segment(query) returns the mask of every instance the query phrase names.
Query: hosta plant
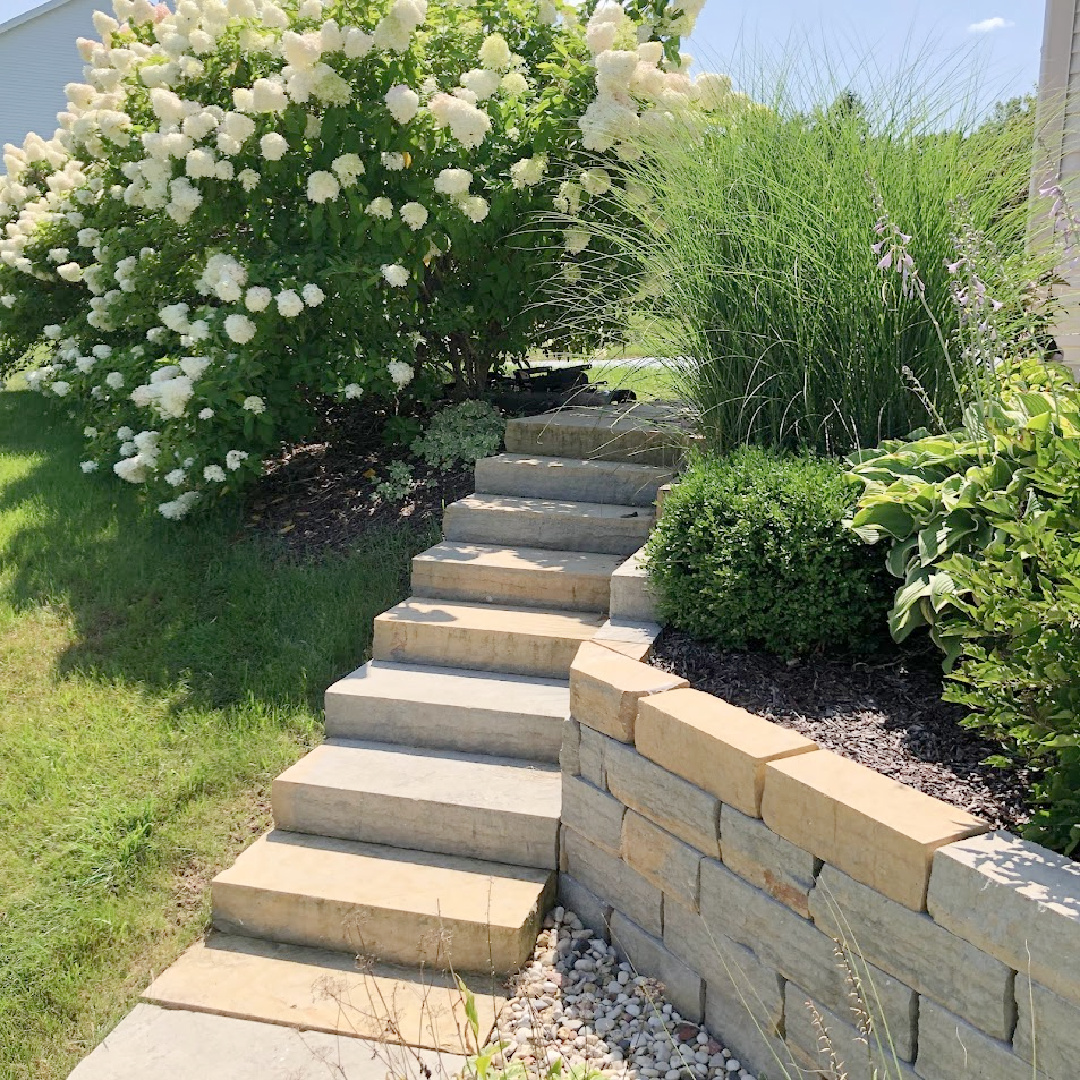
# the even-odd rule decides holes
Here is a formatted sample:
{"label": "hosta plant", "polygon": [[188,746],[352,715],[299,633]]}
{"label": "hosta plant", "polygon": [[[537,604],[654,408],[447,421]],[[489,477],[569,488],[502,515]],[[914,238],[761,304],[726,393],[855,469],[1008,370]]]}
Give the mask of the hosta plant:
{"label": "hosta plant", "polygon": [[720,100],[727,86],[717,75],[691,82],[677,48],[701,0],[587,4],[582,13],[558,0],[282,0],[180,0],[174,11],[139,0],[115,0],[115,16],[94,15],[100,41],[80,40],[87,81],[70,86],[56,135],[5,147],[6,176],[0,181],[0,364],[8,366],[45,339],[51,354],[26,380],[70,411],[87,432],[85,471],[111,470],[126,481],[148,486],[166,517],[181,517],[205,497],[237,487],[258,471],[265,452],[302,429],[316,394],[434,397],[449,379],[464,393],[480,392],[491,363],[521,355],[543,333],[545,309],[535,304],[538,283],[553,269],[552,249],[578,250],[578,238],[522,226],[555,203],[577,210],[610,183],[603,160],[634,152],[622,141],[642,123],[661,125]]}

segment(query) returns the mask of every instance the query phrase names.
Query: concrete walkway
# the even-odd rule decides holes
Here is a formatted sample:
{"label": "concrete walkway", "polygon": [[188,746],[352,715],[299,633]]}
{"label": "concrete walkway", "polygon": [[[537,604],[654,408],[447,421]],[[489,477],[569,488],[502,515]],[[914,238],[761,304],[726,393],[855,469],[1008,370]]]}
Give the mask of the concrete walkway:
{"label": "concrete walkway", "polygon": [[476,463],[476,493],[445,510],[445,540],[414,560],[413,596],[376,619],[372,660],[326,691],[326,742],[276,779],[272,794],[275,829],[255,842],[212,885],[214,931],[153,982],[140,1006],[71,1074],[79,1080],[162,1080],[173,1076],[290,1077],[386,1075],[388,1053],[400,1061],[458,1072],[464,1055],[477,1049],[454,972],[460,973],[476,999],[479,1042],[485,1042],[505,998],[505,979],[528,958],[556,886],[561,803],[559,749],[569,708],[568,672],[579,645],[587,640],[642,658],[655,635],[642,574],[632,558],[653,525],[658,490],[672,479],[678,455],[663,416],[639,409],[573,410],[509,422],[505,453]]}

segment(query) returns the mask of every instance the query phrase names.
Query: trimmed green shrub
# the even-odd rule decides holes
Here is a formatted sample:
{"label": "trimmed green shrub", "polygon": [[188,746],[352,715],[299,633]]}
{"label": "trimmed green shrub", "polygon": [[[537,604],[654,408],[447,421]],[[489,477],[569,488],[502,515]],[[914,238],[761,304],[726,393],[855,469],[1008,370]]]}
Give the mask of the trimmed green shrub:
{"label": "trimmed green shrub", "polygon": [[832,461],[745,448],[724,457],[704,458],[694,463],[664,503],[664,511],[645,553],[648,570],[659,597],[660,614],[666,623],[727,648],[759,647],[789,657],[821,650],[867,652],[883,640],[889,597],[887,577],[877,559],[871,558],[842,523],[853,509],[859,491]]}

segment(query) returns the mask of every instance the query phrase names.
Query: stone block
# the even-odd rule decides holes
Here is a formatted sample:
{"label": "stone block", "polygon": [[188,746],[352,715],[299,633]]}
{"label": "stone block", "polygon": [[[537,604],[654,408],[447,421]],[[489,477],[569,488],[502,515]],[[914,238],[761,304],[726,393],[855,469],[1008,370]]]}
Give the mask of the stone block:
{"label": "stone block", "polygon": [[924,909],[933,852],[942,846],[986,830],[985,824],[970,814],[880,774],[871,769],[827,751],[817,750],[767,764],[762,814],[767,824],[783,837],[881,893],[916,911]]}
{"label": "stone block", "polygon": [[578,755],[579,774],[594,786],[602,790],[606,790],[605,746],[610,740],[587,726],[579,726]]}
{"label": "stone block", "polygon": [[635,741],[640,753],[750,816],[760,816],[760,803],[765,777],[765,766],[769,761],[814,750],[816,744],[795,732],[753,715],[707,693],[687,688],[671,690],[640,703]]}
{"label": "stone block", "polygon": [[919,1051],[916,1066],[917,1075],[924,1080],[1049,1080],[1043,1072],[1034,1072],[1031,1065],[1013,1052],[1009,1043],[994,1039],[928,999],[921,999],[919,1017]]}
{"label": "stone block", "polygon": [[559,763],[563,773],[576,776],[580,774],[579,748],[581,739],[580,732],[580,724],[573,720],[567,720],[564,725],[561,746],[559,752]]}
{"label": "stone block", "polygon": [[1016,1000],[1019,1014],[1013,1041],[1014,1052],[1024,1060],[1034,1064],[1052,1080],[1074,1080],[1080,1073],[1080,1008],[1022,975],[1018,975],[1016,982]]}
{"label": "stone block", "polygon": [[814,884],[815,859],[813,855],[797,847],[775,833],[758,818],[750,817],[726,804],[721,808],[721,850],[724,864],[745,879],[805,917],[809,916],[808,895]]}
{"label": "stone block", "polygon": [[606,852],[571,829],[564,828],[562,838],[563,848],[566,858],[566,872],[614,908],[626,914],[643,929],[657,937],[662,937],[663,915],[663,895],[658,889],[620,859]]}
{"label": "stone block", "polygon": [[873,984],[862,988],[881,1031],[888,1030],[899,1056],[908,1062],[914,1057],[917,999],[915,992],[879,968],[860,962],[855,966],[833,939],[809,922],[713,860],[702,861],[700,911],[709,932],[726,936],[752,949],[765,962],[806,989],[813,998],[842,1018],[849,1016],[853,986],[849,967],[857,966],[859,978]]}
{"label": "stone block", "polygon": [[832,936],[844,938],[871,962],[996,1038],[1010,1039],[1015,1021],[1015,1004],[1013,998],[1013,971],[997,960],[939,926],[927,914],[916,912],[887,898],[828,865],[819,874],[817,886],[810,896],[810,911],[816,925]]}
{"label": "stone block", "polygon": [[562,779],[562,821],[564,826],[572,829],[614,855],[620,855],[625,807],[618,801],[581,778],[565,775]]}
{"label": "stone block", "polygon": [[1074,1004],[1080,1006],[1080,864],[1004,832],[997,832],[945,847],[935,855],[928,899],[929,914],[941,925]]}
{"label": "stone block", "polygon": [[604,766],[608,790],[621,801],[705,854],[716,856],[719,852],[719,802],[715,797],[663,768],[621,743],[611,742],[605,748]]}
{"label": "stone block", "polygon": [[[916,1080],[915,1069],[892,1053],[887,1040],[877,1033],[868,1033],[868,1039],[848,1020],[843,1020],[816,1002],[794,982],[786,982],[784,989],[784,1033],[785,1041],[795,1061],[807,1069],[812,1077],[820,1077],[824,1080],[837,1075],[853,1080]],[[835,1072],[829,1072],[832,1055],[840,1065]]]}
{"label": "stone block", "polygon": [[592,642],[586,642],[580,646],[571,666],[570,679],[571,714],[574,719],[614,739],[629,743],[633,743],[638,702],[641,698],[685,685],[686,681]]}
{"label": "stone block", "polygon": [[657,618],[657,599],[649,583],[647,573],[642,563],[642,550],[639,550],[616,569],[610,576],[610,613],[613,618],[619,618],[655,622]]}
{"label": "stone block", "polygon": [[702,1020],[704,1013],[704,983],[699,974],[668,951],[660,940],[648,934],[627,917],[614,911],[610,923],[611,941],[637,972],[655,978],[662,984],[664,996],[683,1017],[696,1023]]}
{"label": "stone block", "polygon": [[558,894],[560,902],[563,906],[577,915],[584,925],[606,940],[609,933],[609,922],[612,912],[611,906],[592,891],[568,874],[560,874],[558,885]]}
{"label": "stone block", "polygon": [[700,853],[632,810],[628,810],[622,821],[622,836],[621,855],[626,862],[670,897],[696,911],[698,906]]}

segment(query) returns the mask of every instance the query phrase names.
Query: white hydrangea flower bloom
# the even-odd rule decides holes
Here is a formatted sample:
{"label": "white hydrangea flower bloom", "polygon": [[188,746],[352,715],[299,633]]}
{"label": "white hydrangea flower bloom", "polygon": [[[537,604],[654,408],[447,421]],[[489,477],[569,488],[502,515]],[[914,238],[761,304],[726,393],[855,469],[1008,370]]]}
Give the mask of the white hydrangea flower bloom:
{"label": "white hydrangea flower bloom", "polygon": [[288,149],[288,142],[280,133],[273,132],[265,135],[260,139],[260,148],[262,156],[269,161],[278,161],[283,157]]}
{"label": "white hydrangea flower bloom", "polygon": [[234,313],[226,317],[224,324],[225,331],[230,339],[238,344],[246,344],[252,340],[256,332],[256,326],[246,315]]}
{"label": "white hydrangea flower bloom", "polygon": [[206,420],[211,419],[214,415],[214,410],[209,407],[204,407],[198,414],[198,418],[201,420]]}
{"label": "white hydrangea flower bloom", "polygon": [[248,168],[241,171],[237,176],[238,181],[240,182],[245,191],[250,192],[259,184],[261,178],[259,173],[254,170]]}
{"label": "white hydrangea flower bloom", "polygon": [[410,202],[405,204],[401,207],[399,212],[402,219],[412,231],[416,231],[423,227],[428,218],[428,211],[423,205],[417,202]]}
{"label": "white hydrangea flower bloom", "polygon": [[296,317],[303,311],[305,306],[303,301],[296,291],[289,289],[277,293],[276,302],[279,313],[284,317],[289,318]]}
{"label": "white hydrangea flower bloom", "polygon": [[301,291],[301,295],[304,302],[308,307],[316,307],[323,303],[325,299],[325,294],[319,286],[313,283],[307,283]]}
{"label": "white hydrangea flower bloom", "polygon": [[571,254],[577,254],[585,250],[588,245],[590,239],[588,234],[585,230],[578,228],[564,230],[564,247],[567,252]]}
{"label": "white hydrangea flower bloom", "polygon": [[460,205],[463,211],[470,220],[475,223],[482,222],[488,215],[490,208],[487,200],[480,196],[473,195],[463,199]]}
{"label": "white hydrangea flower bloom", "polygon": [[86,460],[81,462],[80,463],[80,468],[84,474],[88,474],[98,469],[98,462],[93,460]]}
{"label": "white hydrangea flower bloom", "polygon": [[234,450],[229,450],[226,456],[226,466],[231,471],[236,471],[249,456],[246,451]]}
{"label": "white hydrangea flower bloom", "polygon": [[405,169],[406,165],[406,160],[404,154],[397,152],[383,152],[380,156],[381,165],[389,171],[401,171]]}
{"label": "white hydrangea flower bloom", "polygon": [[306,194],[309,201],[318,204],[336,200],[340,192],[340,183],[333,173],[325,171],[317,171],[310,174],[307,181]]}
{"label": "white hydrangea flower bloom", "polygon": [[262,286],[255,286],[248,289],[245,295],[245,305],[248,310],[254,313],[260,312],[266,309],[270,304],[273,298],[273,295],[270,289]]}
{"label": "white hydrangea flower bloom", "polygon": [[443,168],[434,181],[434,188],[437,193],[456,198],[467,194],[474,175],[468,170],[457,168]]}
{"label": "white hydrangea flower bloom", "polygon": [[419,109],[420,99],[418,94],[405,84],[396,84],[388,90],[383,99],[393,119],[400,124],[406,124],[415,117]]}
{"label": "white hydrangea flower bloom", "polygon": [[373,216],[389,220],[393,217],[393,205],[390,199],[385,197],[377,197],[370,202],[365,211]]}
{"label": "white hydrangea flower bloom", "polygon": [[337,175],[342,187],[350,187],[355,185],[359,176],[365,174],[365,167],[358,155],[350,153],[335,158],[331,165],[332,171]]}
{"label": "white hydrangea flower bloom", "polygon": [[249,411],[255,415],[259,415],[265,412],[265,403],[263,398],[255,395],[250,395],[245,398],[242,407],[245,411]]}
{"label": "white hydrangea flower bloom", "polygon": [[483,67],[494,70],[504,70],[510,67],[512,59],[511,51],[503,35],[499,33],[494,33],[487,36],[484,40],[479,51],[479,58]]}
{"label": "white hydrangea flower bloom", "polygon": [[399,391],[411,382],[414,376],[414,370],[410,365],[397,361],[391,361],[388,366],[388,372],[393,382]]}
{"label": "white hydrangea flower bloom", "polygon": [[344,395],[346,399],[357,399],[361,397],[363,393],[362,387],[358,384],[354,382],[346,385],[344,389]]}
{"label": "white hydrangea flower bloom", "polygon": [[408,270],[400,264],[383,264],[381,267],[381,273],[386,282],[393,287],[403,287],[408,284],[410,276]]}
{"label": "white hydrangea flower bloom", "polygon": [[203,470],[203,477],[207,482],[218,483],[223,483],[226,479],[226,475],[225,470],[219,465],[214,464],[206,466]]}

